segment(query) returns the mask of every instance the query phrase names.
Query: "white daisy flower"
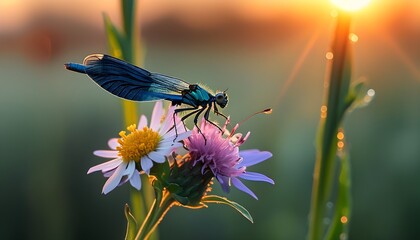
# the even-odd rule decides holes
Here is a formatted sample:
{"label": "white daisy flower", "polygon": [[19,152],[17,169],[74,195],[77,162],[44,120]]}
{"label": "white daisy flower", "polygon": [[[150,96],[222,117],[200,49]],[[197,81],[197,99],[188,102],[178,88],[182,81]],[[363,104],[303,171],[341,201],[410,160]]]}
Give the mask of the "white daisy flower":
{"label": "white daisy flower", "polygon": [[154,162],[158,163],[162,163],[166,160],[166,156],[170,155],[174,148],[181,147],[184,145],[180,142],[191,134],[190,130],[186,133],[185,128],[179,118],[175,116],[177,134],[175,131],[174,124],[174,106],[170,107],[166,115],[162,106],[162,101],[157,101],[153,110],[150,126],[147,126],[147,119],[143,114],[140,118],[137,129],[135,123],[126,128],[130,132],[127,136],[126,131],[121,131],[119,134],[121,138],[113,138],[108,141],[108,145],[113,150],[100,150],[94,151],[94,155],[105,158],[112,158],[112,160],[95,166],[89,169],[87,173],[89,174],[96,171],[102,171],[103,175],[108,178],[101,192],[106,194],[128,181],[135,188],[141,190],[141,184],[140,173],[145,173],[149,174]]}

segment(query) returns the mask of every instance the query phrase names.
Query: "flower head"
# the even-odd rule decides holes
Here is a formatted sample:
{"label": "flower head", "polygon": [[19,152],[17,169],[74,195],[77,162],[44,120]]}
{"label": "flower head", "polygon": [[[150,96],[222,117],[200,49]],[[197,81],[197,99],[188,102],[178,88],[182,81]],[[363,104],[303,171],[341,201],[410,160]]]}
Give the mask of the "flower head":
{"label": "flower head", "polygon": [[[274,184],[273,180],[262,174],[254,172],[248,172],[246,168],[266,160],[273,155],[267,151],[260,151],[255,149],[240,151],[238,147],[246,141],[250,134],[250,131],[243,137],[241,133],[234,134],[238,126],[234,128],[229,136],[224,137],[220,129],[203,119],[201,122],[200,130],[195,127],[191,136],[184,140],[185,145],[188,150],[191,157],[195,164],[200,163],[202,173],[209,171],[216,177],[225,192],[229,192],[231,184],[240,190],[247,193],[256,199],[258,199],[254,193],[250,189],[244,185],[240,179],[255,181],[262,181]],[[223,128],[223,132],[225,132],[228,120]]]}
{"label": "flower head", "polygon": [[[179,142],[189,136],[192,132],[186,132],[179,118],[173,114],[175,107],[171,106],[165,116],[161,101],[156,103],[152,114],[150,126],[147,126],[147,119],[143,114],[140,118],[138,126],[134,124],[126,128],[130,133],[127,134],[125,130],[119,133],[121,138],[112,138],[107,142],[111,150],[98,150],[94,152],[95,155],[106,158],[112,158],[112,160],[95,166],[89,169],[88,174],[97,171],[101,171],[108,178],[102,190],[105,195],[118,186],[123,184],[128,181],[136,190],[141,188],[140,172],[149,174],[154,162],[159,163],[163,163],[174,148],[181,147],[183,143]],[[174,123],[174,115],[175,117],[175,127],[173,127]],[[177,134],[175,131],[176,126]]]}

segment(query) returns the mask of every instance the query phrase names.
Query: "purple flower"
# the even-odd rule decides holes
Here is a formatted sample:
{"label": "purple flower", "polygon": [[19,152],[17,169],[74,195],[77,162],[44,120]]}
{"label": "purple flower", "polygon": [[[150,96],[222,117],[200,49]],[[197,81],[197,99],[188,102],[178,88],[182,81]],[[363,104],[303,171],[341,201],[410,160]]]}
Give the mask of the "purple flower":
{"label": "purple flower", "polygon": [[[190,154],[194,164],[201,162],[202,166],[201,171],[203,173],[210,170],[219,182],[225,192],[229,192],[231,184],[240,190],[247,193],[256,199],[258,199],[256,195],[247,187],[242,183],[241,179],[266,182],[274,184],[273,180],[263,174],[247,171],[247,167],[257,164],[266,160],[273,155],[267,151],[261,151],[256,149],[239,151],[239,146],[246,141],[250,134],[250,131],[243,137],[241,133],[234,134],[238,124],[227,137],[223,137],[221,130],[204,119],[201,122],[200,129],[194,128],[191,136],[183,141]],[[227,132],[226,127],[228,120],[223,128],[223,132]]]}

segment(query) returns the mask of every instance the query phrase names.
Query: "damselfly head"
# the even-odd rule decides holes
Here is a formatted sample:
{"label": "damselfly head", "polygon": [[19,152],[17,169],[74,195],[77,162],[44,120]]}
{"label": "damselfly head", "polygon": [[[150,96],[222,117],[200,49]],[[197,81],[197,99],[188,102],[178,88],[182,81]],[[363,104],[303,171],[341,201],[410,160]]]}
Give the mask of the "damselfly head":
{"label": "damselfly head", "polygon": [[222,108],[223,108],[227,105],[228,101],[228,97],[226,93],[225,94],[225,90],[224,92],[220,92],[216,93],[215,98],[216,103]]}

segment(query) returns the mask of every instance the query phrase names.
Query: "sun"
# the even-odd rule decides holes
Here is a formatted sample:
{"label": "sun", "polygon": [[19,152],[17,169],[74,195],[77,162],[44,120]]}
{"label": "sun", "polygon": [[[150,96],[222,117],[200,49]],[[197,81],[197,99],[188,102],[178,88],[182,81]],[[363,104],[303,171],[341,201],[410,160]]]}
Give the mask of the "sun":
{"label": "sun", "polygon": [[369,0],[331,0],[332,3],[341,9],[347,11],[355,11],[359,10],[365,6],[371,1]]}

